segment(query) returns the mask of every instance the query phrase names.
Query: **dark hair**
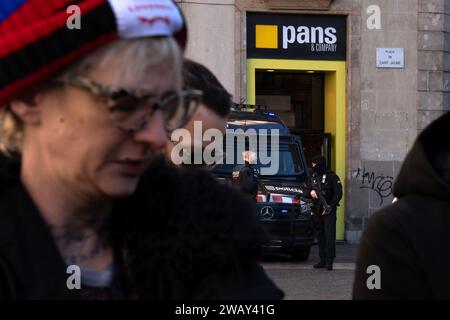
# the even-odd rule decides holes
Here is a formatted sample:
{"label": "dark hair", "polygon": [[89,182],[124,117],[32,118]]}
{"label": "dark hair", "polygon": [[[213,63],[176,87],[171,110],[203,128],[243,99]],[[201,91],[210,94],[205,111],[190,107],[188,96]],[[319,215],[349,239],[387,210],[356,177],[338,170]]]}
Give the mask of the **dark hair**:
{"label": "dark hair", "polygon": [[220,116],[224,118],[228,116],[232,103],[231,96],[211,71],[203,65],[188,59],[185,59],[183,67],[183,78],[185,87],[203,91],[203,104]]}

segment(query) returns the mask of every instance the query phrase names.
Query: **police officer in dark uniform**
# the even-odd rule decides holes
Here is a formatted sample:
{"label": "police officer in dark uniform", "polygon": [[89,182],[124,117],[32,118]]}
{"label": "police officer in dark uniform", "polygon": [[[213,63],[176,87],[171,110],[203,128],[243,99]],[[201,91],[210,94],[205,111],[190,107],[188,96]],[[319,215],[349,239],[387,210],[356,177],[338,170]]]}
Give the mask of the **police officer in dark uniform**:
{"label": "police officer in dark uniform", "polygon": [[333,270],[333,263],[335,256],[336,222],[336,210],[342,197],[342,186],[339,177],[332,171],[327,170],[326,159],[322,156],[315,156],[312,162],[312,173],[310,177],[310,193],[312,198],[314,198],[313,216],[313,220],[316,231],[316,235],[318,240],[319,250],[320,262],[314,265],[314,268],[325,268],[328,270]]}
{"label": "police officer in dark uniform", "polygon": [[246,149],[243,153],[244,164],[236,166],[233,170],[232,175],[232,181],[233,185],[246,194],[252,197],[252,198],[256,198],[258,192],[259,178],[259,174],[254,166],[256,163],[256,152],[252,151]]}

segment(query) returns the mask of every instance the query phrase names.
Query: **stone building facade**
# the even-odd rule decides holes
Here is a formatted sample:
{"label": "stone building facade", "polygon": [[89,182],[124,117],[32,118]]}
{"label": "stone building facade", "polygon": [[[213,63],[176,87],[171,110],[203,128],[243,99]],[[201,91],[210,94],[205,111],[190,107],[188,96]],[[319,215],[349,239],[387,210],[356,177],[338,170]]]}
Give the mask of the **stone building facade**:
{"label": "stone building facade", "polygon": [[[342,105],[330,110],[335,113],[332,125],[333,157],[337,159],[332,166],[341,176],[345,189],[344,204],[339,212],[337,239],[357,243],[368,218],[374,212],[392,201],[393,183],[404,158],[418,134],[425,126],[444,112],[450,110],[450,0],[232,0],[180,0],[179,3],[188,21],[189,37],[187,56],[208,66],[218,77],[237,101],[254,102],[254,87],[251,64],[248,53],[251,44],[247,43],[248,31],[247,18],[254,12],[272,15],[290,15],[324,17],[328,15],[343,16],[346,20],[346,51],[343,85],[336,80],[336,91],[343,90]],[[377,49],[392,48],[403,49],[403,67],[391,68],[377,67]],[[330,72],[320,61],[310,62],[312,72]],[[324,103],[339,104],[339,92],[334,98]],[[325,95],[328,86],[334,79],[331,73],[330,83],[325,75]],[[342,124],[343,130],[336,129]]]}

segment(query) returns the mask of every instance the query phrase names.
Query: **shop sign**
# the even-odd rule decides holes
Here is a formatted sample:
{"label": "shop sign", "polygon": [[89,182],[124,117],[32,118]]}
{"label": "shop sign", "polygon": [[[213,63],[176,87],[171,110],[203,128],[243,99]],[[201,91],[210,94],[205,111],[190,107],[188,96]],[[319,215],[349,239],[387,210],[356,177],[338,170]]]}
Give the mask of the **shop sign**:
{"label": "shop sign", "polygon": [[297,59],[322,60],[346,60],[346,16],[324,15],[305,15],[283,14],[253,13],[247,13],[247,58],[254,58]]}

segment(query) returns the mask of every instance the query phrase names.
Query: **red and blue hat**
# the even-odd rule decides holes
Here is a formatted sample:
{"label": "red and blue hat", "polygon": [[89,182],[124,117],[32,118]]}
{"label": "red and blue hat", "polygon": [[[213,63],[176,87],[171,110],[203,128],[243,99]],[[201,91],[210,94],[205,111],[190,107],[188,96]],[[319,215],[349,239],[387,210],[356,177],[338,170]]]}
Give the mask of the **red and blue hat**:
{"label": "red and blue hat", "polygon": [[[45,0],[8,0],[0,2],[0,107],[6,103],[12,98],[55,75],[77,59],[100,47],[119,39],[127,39],[143,37],[168,36],[174,36],[184,50],[186,43],[187,33],[183,17],[177,5],[171,0]],[[74,27],[70,26],[70,21],[79,21],[79,25]]]}

